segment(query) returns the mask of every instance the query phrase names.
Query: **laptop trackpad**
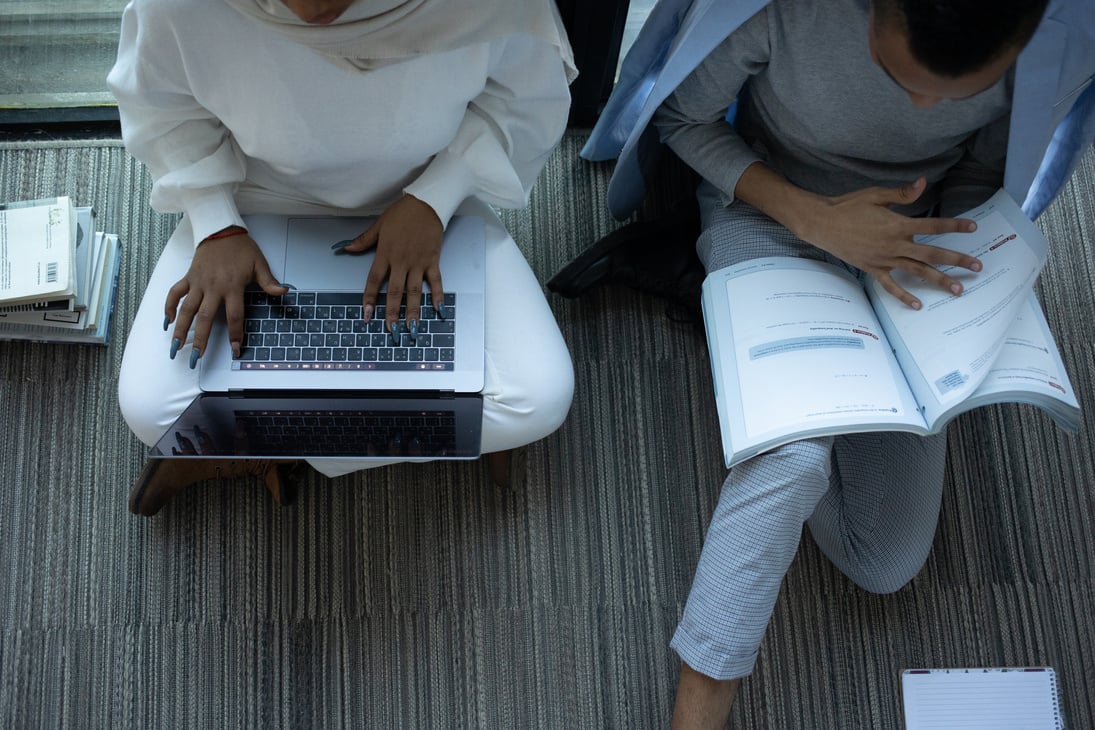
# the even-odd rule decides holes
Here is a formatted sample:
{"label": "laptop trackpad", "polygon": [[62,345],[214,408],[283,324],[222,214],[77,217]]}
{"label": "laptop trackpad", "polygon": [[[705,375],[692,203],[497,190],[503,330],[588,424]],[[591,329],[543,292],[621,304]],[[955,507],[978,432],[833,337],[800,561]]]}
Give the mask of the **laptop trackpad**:
{"label": "laptop trackpad", "polygon": [[336,255],[330,246],[340,241],[352,239],[364,232],[370,223],[370,219],[354,218],[329,218],[296,217],[288,219],[287,242],[283,271],[285,280],[299,288],[344,291],[364,291],[367,276],[374,257],[372,252],[362,255]]}

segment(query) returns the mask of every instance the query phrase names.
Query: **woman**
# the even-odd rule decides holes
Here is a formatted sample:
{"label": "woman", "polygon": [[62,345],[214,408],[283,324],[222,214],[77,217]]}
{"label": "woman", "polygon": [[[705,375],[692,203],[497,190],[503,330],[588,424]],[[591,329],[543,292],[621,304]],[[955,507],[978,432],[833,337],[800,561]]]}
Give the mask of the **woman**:
{"label": "woman", "polygon": [[[378,287],[387,277],[390,297],[442,283],[437,268],[443,230],[455,212],[481,216],[487,226],[486,365],[482,451],[501,452],[540,439],[557,428],[567,413],[573,390],[573,372],[568,353],[536,279],[514,243],[488,205],[520,207],[565,126],[573,68],[569,47],[552,0],[132,0],[124,12],[118,59],[107,80],[118,101],[126,149],[148,166],[154,180],[150,203],[160,212],[185,214],[156,265],[126,345],[118,394],[123,416],[140,440],[152,445],[199,392],[195,366],[206,346],[211,321],[222,308],[228,315],[230,341],[237,352],[242,340],[242,290],[253,281],[270,294],[285,294],[244,226],[243,213],[378,215],[377,222],[345,249],[351,253],[376,248],[376,259],[364,287],[366,307],[377,302]],[[129,508],[151,515],[188,484],[209,477],[259,473],[278,497],[279,479],[274,464],[188,460],[149,461],[134,485]],[[333,476],[369,466],[369,462],[314,463],[321,472]]]}

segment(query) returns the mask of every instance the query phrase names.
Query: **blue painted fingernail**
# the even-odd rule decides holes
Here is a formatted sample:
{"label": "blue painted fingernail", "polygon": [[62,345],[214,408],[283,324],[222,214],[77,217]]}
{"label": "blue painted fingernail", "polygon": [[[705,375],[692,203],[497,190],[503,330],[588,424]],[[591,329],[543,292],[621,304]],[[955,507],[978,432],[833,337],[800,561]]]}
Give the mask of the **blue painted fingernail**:
{"label": "blue painted fingernail", "polygon": [[288,283],[280,282],[279,286],[292,290],[296,290],[298,288],[293,285]]}
{"label": "blue painted fingernail", "polygon": [[400,342],[401,337],[400,324],[396,321],[391,323],[390,329],[392,337],[393,346],[398,346]]}
{"label": "blue painted fingernail", "polygon": [[163,322],[163,331],[167,332],[170,322],[170,318],[167,316],[165,316]]}
{"label": "blue painted fingernail", "polygon": [[331,246],[331,250],[343,249],[352,244],[354,242],[351,240],[344,240],[337,242]]}
{"label": "blue painted fingernail", "polygon": [[174,338],[171,343],[169,358],[173,360],[175,357],[181,345],[181,342],[178,338]]}
{"label": "blue painted fingernail", "polygon": [[195,369],[197,363],[202,354],[201,351],[196,348],[192,348],[189,364],[189,369]]}
{"label": "blue painted fingernail", "polygon": [[409,323],[409,328],[410,336],[412,341],[416,341],[418,333],[418,320],[411,320]]}
{"label": "blue painted fingernail", "polygon": [[437,313],[439,318],[443,320],[448,318],[444,308],[441,304],[435,304],[435,309]]}

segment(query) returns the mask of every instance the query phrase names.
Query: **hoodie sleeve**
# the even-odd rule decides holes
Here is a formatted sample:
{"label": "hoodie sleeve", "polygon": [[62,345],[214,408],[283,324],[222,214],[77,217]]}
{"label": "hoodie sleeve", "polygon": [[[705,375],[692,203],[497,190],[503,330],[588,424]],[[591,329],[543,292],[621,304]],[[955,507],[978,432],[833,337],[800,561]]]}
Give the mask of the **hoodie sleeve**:
{"label": "hoodie sleeve", "polygon": [[234,191],[246,174],[245,158],[225,126],[196,100],[186,79],[178,38],[163,4],[130,2],[123,14],[118,55],[107,81],[118,102],[123,138],[128,151],[147,166],[153,179],[151,205],[158,211],[166,213],[185,213],[190,220],[196,245],[210,234],[232,225],[244,225],[233,199]]}
{"label": "hoodie sleeve", "polygon": [[565,129],[570,103],[570,96],[564,63],[555,47],[531,36],[518,35],[492,43],[488,76],[482,92],[469,103],[464,119],[450,144],[434,156],[421,175],[405,188],[405,192],[429,204],[445,225],[462,201],[473,196],[499,208],[523,207],[539,174]]}

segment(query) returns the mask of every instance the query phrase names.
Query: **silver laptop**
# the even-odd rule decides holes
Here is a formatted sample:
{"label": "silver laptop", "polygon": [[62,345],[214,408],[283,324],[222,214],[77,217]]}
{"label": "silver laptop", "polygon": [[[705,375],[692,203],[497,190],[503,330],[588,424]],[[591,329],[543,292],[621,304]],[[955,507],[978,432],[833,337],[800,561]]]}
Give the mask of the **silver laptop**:
{"label": "silver laptop", "polygon": [[398,338],[385,330],[385,289],[370,321],[362,319],[361,295],[374,255],[334,255],[332,244],[358,236],[372,221],[366,218],[261,215],[244,217],[250,234],[262,250],[276,279],[296,287],[283,297],[270,297],[256,287],[245,293],[245,340],[240,358],[233,358],[223,317],[214,324],[207,351],[199,361],[201,394],[153,448],[153,457],[209,456],[231,458],[474,458],[479,455],[485,358],[485,233],[482,219],[472,216],[453,218],[446,232],[440,261],[445,300],[436,304],[425,283],[418,332],[407,332],[404,306],[399,319],[403,329]]}

